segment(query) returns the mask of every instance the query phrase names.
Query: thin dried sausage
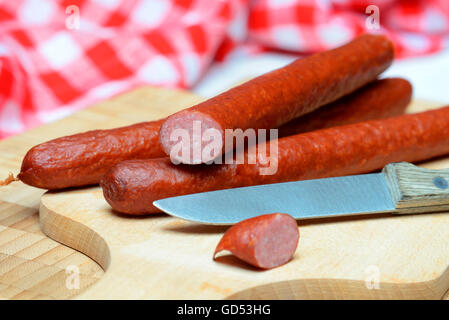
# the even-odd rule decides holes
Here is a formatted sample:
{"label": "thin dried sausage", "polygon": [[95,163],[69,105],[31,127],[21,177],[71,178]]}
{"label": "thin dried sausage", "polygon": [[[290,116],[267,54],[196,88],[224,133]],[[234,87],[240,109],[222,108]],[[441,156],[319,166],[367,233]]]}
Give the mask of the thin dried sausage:
{"label": "thin dried sausage", "polygon": [[21,171],[18,176],[21,181],[32,186],[47,189],[59,189],[94,184],[98,184],[105,173],[113,165],[127,159],[134,159],[155,158],[165,156],[161,148],[158,137],[158,133],[162,120],[140,123],[129,126],[107,130],[96,130],[58,138],[35,146],[28,151],[22,162]]}
{"label": "thin dried sausage", "polygon": [[[129,126],[107,130],[96,130],[55,139],[36,146],[29,150],[23,160],[21,172],[18,177],[25,183],[37,187],[47,189],[57,189],[95,184],[99,182],[107,170],[114,165],[124,160],[165,157],[159,141],[158,134],[163,120],[148,122],[144,122]],[[289,122],[280,128],[279,134],[284,136],[331,126],[339,125],[371,119],[382,118],[403,113],[411,98],[411,85],[405,79],[394,78],[378,80],[339,100],[307,115]]]}
{"label": "thin dried sausage", "polygon": [[336,100],[350,93],[372,81],[392,64],[394,56],[393,44],[384,36],[366,34],[341,47],[299,59],[284,67],[265,74],[197,105],[169,116],[162,125],[160,132],[160,138],[163,149],[173,160],[188,164],[207,163],[234,147],[225,143],[225,129],[242,129],[277,128],[291,120]]}
{"label": "thin dried sausage", "polygon": [[[379,120],[374,120],[309,132],[286,137],[267,143],[268,152],[272,143],[278,143],[278,151],[266,165],[258,159],[257,163],[210,165],[175,165],[167,158],[144,160],[125,161],[114,166],[104,177],[101,184],[105,198],[115,210],[130,214],[145,214],[159,212],[152,204],[154,200],[181,195],[230,188],[289,181],[322,178],[364,173],[379,169],[389,163],[403,161],[414,162],[428,159],[449,153],[449,106],[443,108],[415,114],[410,114]],[[261,170],[275,163],[277,169],[272,175],[261,175]]]}
{"label": "thin dried sausage", "polygon": [[396,116],[403,114],[411,99],[412,93],[412,86],[407,80],[399,78],[388,78],[373,82],[360,89],[355,92],[317,110],[293,120],[279,128],[279,136],[283,137],[310,131],[360,122],[368,120],[381,119]]}

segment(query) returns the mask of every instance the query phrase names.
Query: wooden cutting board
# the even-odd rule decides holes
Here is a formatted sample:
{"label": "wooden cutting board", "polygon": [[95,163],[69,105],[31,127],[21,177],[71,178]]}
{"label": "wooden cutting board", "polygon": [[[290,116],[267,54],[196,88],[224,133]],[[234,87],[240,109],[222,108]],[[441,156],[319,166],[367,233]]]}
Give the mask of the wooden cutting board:
{"label": "wooden cutting board", "polygon": [[[8,186],[0,187],[0,299],[64,299],[74,297],[101,278],[104,272],[96,262],[80,252],[48,238],[40,229],[38,211],[43,190],[32,187],[16,182]],[[152,108],[151,99],[165,101],[169,109],[178,106],[181,100],[187,105],[199,101],[198,97],[186,92],[146,88],[118,97],[112,101],[98,104],[94,107],[82,111],[62,120],[31,130],[23,134],[0,141],[0,180],[4,179],[10,172],[19,173],[21,161],[27,150],[37,144],[59,136],[99,128],[109,128],[142,121],[142,112],[150,117],[157,117],[165,111]],[[79,286],[66,287],[66,282],[70,279],[74,266],[79,272]]]}
{"label": "wooden cutting board", "polygon": [[[226,228],[195,224],[163,215],[133,218],[112,212],[103,198],[100,188],[87,188],[70,191],[46,193],[41,199],[40,218],[42,230],[50,237],[90,256],[106,270],[104,276],[81,292],[78,298],[131,298],[204,299],[243,298],[268,299],[395,298],[441,299],[449,287],[449,213],[408,216],[378,215],[374,217],[340,218],[299,222],[301,238],[295,257],[289,264],[269,271],[260,271],[246,265],[231,256],[224,256],[213,262],[212,255],[215,247]],[[67,118],[2,142],[0,148],[5,154],[0,174],[6,175],[8,170],[18,173],[21,159],[28,148],[37,143],[59,136],[95,128],[108,128],[140,121],[160,118],[201,100],[187,92],[147,88],[142,88],[85,110]],[[0,200],[35,208],[43,191],[16,182],[0,191]],[[449,158],[424,164],[428,167],[437,168],[449,167]],[[414,104],[409,111],[416,111],[430,108],[430,104]]]}
{"label": "wooden cutting board", "polygon": [[[40,231],[38,209],[22,206],[18,204],[0,201],[0,299],[64,299],[72,297],[80,293],[100,278],[104,273],[100,266],[87,256],[61,244],[49,238]],[[70,276],[73,266],[79,271],[79,287],[72,286],[68,287],[64,284]]]}

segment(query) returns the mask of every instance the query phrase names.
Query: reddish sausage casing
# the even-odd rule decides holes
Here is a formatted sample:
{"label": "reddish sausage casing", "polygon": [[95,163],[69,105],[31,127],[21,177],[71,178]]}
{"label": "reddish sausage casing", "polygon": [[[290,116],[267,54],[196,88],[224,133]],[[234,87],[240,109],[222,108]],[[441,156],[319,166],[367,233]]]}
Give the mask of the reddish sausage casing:
{"label": "reddish sausage casing", "polygon": [[424,160],[449,153],[449,106],[439,109],[415,114],[411,114],[380,120],[374,120],[343,126],[314,131],[282,138],[266,143],[268,152],[272,143],[278,143],[278,153],[273,156],[276,161],[270,161],[269,166],[277,161],[276,172],[270,175],[261,175],[261,169],[268,167],[258,160],[256,164],[250,164],[246,161],[242,164],[202,165],[197,166],[172,164],[169,158],[129,161],[125,161],[113,167],[104,177],[101,184],[105,198],[115,210],[130,214],[142,214],[159,212],[151,203],[159,199],[181,195],[230,188],[289,181],[322,178],[364,173],[379,169],[392,162],[406,161],[411,162]]}
{"label": "reddish sausage casing", "polygon": [[296,250],[299,239],[299,231],[296,221],[292,216],[282,213],[274,213],[259,216],[241,221],[228,229],[217,246],[214,254],[214,258],[220,251],[226,250],[242,260],[254,266],[264,269],[269,269],[277,267],[286,263],[292,258]]}
{"label": "reddish sausage casing", "polygon": [[[129,126],[107,130],[97,130],[73,135],[52,140],[33,147],[24,157],[19,177],[23,182],[36,187],[47,189],[58,189],[99,183],[105,172],[115,164],[128,159],[156,158],[166,156],[160,145],[158,134],[163,120],[148,122],[144,122]],[[408,81],[397,78],[378,80],[335,102],[319,109],[298,119],[291,121],[280,128],[280,135],[286,135],[371,119],[382,118],[402,114],[410,100],[412,89]]]}
{"label": "reddish sausage casing", "polygon": [[[392,43],[384,36],[366,34],[341,47],[299,59],[284,67],[265,74],[197,105],[169,116],[162,125],[160,132],[160,138],[163,149],[173,160],[189,164],[206,163],[221,155],[220,151],[205,152],[211,141],[207,140],[212,131],[217,133],[217,145],[222,146],[221,153],[230,150],[233,146],[225,145],[225,129],[242,129],[277,128],[291,120],[338,99],[376,79],[378,75],[389,67],[395,57]],[[181,132],[187,132],[189,139],[179,141]],[[180,153],[181,146],[187,151]]]}
{"label": "reddish sausage casing", "polygon": [[107,130],[96,130],[59,138],[37,145],[28,151],[23,160],[21,169],[18,178],[25,183],[37,187],[47,189],[57,189],[94,184],[98,184],[105,173],[111,166],[126,159],[158,158],[165,155],[162,150],[159,142],[158,133],[162,120],[156,121],[139,123],[130,126]]}
{"label": "reddish sausage casing", "polygon": [[328,105],[322,107],[308,114],[304,115],[285,124],[279,128],[279,136],[281,137],[337,126],[360,122],[368,120],[381,119],[396,116],[403,114],[411,99],[412,93],[412,86],[407,80],[399,78],[388,78],[375,81],[340,99]]}

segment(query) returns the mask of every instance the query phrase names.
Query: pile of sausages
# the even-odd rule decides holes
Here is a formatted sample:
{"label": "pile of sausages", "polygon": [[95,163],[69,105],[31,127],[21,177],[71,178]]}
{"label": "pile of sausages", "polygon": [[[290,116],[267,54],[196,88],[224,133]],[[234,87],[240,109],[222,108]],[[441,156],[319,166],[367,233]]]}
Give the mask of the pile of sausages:
{"label": "pile of sausages", "polygon": [[[399,78],[377,79],[393,63],[394,47],[386,37],[379,35],[362,35],[346,45],[297,60],[282,68],[263,75],[192,107],[176,113],[164,119],[108,130],[97,130],[60,138],[33,147],[24,158],[18,178],[26,184],[50,190],[100,184],[105,198],[114,210],[131,215],[151,214],[159,210],[152,205],[154,200],[186,194],[238,187],[364,173],[379,169],[391,162],[407,161],[412,162],[423,160],[449,153],[449,107],[417,114],[403,115],[404,111],[411,100],[412,88],[408,81]],[[233,151],[225,142],[225,131],[229,129],[272,129],[279,128],[279,139],[268,141],[266,149],[270,149],[270,143],[277,143],[277,170],[274,174],[260,175],[260,169],[268,165],[258,160],[254,163],[209,164]],[[213,130],[220,133],[222,148],[216,153],[203,152],[208,144],[201,139],[199,144],[191,140],[181,147],[189,152],[189,157],[179,155],[174,149],[179,143],[171,138],[176,130],[182,129],[191,134],[194,121],[200,123],[201,135]],[[244,150],[245,157],[258,145],[251,145]],[[194,146],[202,151],[195,153]]]}

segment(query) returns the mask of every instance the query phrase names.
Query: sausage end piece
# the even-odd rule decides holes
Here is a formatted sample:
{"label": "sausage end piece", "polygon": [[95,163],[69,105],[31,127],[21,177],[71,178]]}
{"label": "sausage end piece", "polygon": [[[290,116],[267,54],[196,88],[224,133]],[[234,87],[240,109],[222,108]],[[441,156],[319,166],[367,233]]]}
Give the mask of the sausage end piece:
{"label": "sausage end piece", "polygon": [[[171,163],[166,157],[161,159],[135,160],[127,160],[117,164],[107,171],[100,182],[104,197],[114,210],[126,214],[140,215],[156,213],[160,211],[152,205],[153,200],[164,198],[163,190],[164,182],[170,173]],[[145,193],[146,182],[150,182],[154,188],[151,193]],[[140,195],[145,194],[143,198]]]}
{"label": "sausage end piece", "polygon": [[240,259],[254,266],[264,269],[271,269],[282,265],[291,260],[296,250],[299,240],[299,230],[295,219],[290,215],[283,213],[273,213],[259,216],[242,221],[228,229],[220,241],[214,253],[214,260],[218,253],[224,250],[230,251],[234,255]]}
{"label": "sausage end piece", "polygon": [[105,173],[114,165],[124,160],[135,159],[157,158],[165,155],[159,143],[159,130],[163,120],[138,123],[128,126],[104,130],[94,130],[57,138],[32,147],[23,158],[21,170],[18,177],[22,182],[35,187],[51,190],[98,184]]}

